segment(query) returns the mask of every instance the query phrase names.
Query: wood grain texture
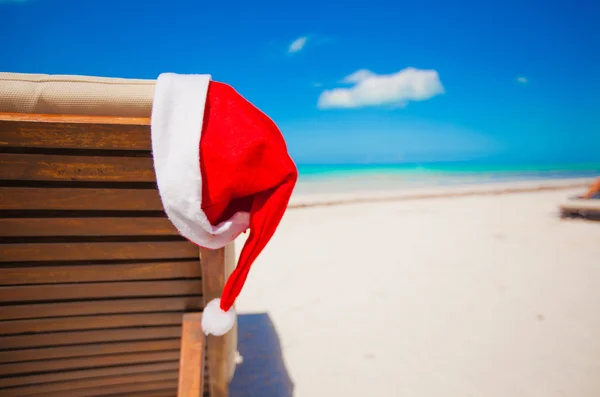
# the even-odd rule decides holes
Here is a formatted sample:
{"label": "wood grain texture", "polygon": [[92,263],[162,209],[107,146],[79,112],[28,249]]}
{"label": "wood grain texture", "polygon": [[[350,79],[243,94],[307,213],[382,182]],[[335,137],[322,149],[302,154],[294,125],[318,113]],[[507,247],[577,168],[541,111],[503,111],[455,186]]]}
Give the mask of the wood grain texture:
{"label": "wood grain texture", "polygon": [[164,326],[181,325],[181,313],[145,313],[143,314],[129,314],[97,315],[70,317],[0,321],[0,335],[5,335],[29,333],[41,333],[67,331],[122,328],[133,327]]}
{"label": "wood grain texture", "polygon": [[96,387],[102,389],[108,386],[112,386],[133,383],[139,383],[168,380],[177,380],[177,371],[164,371],[162,372],[145,373],[108,377],[72,380],[63,382],[55,382],[47,384],[37,384],[16,388],[7,389],[2,391],[2,397],[19,397],[54,392],[59,392],[74,389]]}
{"label": "wood grain texture", "polygon": [[0,153],[0,180],[29,181],[75,181],[98,182],[156,182],[152,157],[114,157],[59,155],[55,154],[22,154]]}
{"label": "wood grain texture", "polygon": [[52,359],[82,357],[90,357],[115,354],[158,351],[175,350],[180,348],[181,338],[174,338],[165,340],[121,342],[113,343],[103,343],[73,346],[67,346],[40,348],[16,350],[6,350],[0,351],[0,363],[21,362]]}
{"label": "wood grain texture", "polygon": [[7,320],[15,319],[44,318],[85,315],[90,313],[99,314],[140,313],[174,311],[193,311],[202,310],[204,305],[201,295],[190,296],[149,298],[130,299],[132,298],[110,299],[106,299],[87,301],[76,301],[24,304],[10,304],[0,305],[0,319]]}
{"label": "wood grain texture", "polygon": [[143,263],[125,264],[81,265],[24,266],[12,266],[0,267],[0,285],[41,284],[88,282],[124,281],[193,278],[201,278],[200,261],[181,261],[179,262]]}
{"label": "wood grain texture", "polygon": [[128,189],[98,188],[52,188],[30,187],[0,187],[0,210],[78,210],[109,211],[163,211],[162,203],[158,191],[154,189]]}
{"label": "wood grain texture", "polygon": [[106,366],[111,366],[144,363],[173,361],[179,359],[179,350],[173,351],[154,352],[140,353],[132,353],[102,356],[96,357],[92,360],[86,357],[69,358],[17,363],[10,363],[0,364],[0,376],[42,372],[59,371],[73,369],[94,368]]}
{"label": "wood grain texture", "polygon": [[130,328],[120,329],[114,329],[52,333],[38,334],[28,334],[9,336],[0,336],[0,345],[5,349],[30,348],[39,347],[63,346],[104,342],[153,340],[154,339],[179,338],[181,329],[181,326],[169,326],[165,327]]}
{"label": "wood grain texture", "polygon": [[197,257],[197,249],[195,245],[186,241],[180,242],[156,242],[98,243],[41,243],[19,244],[6,244],[0,245],[0,262],[43,261],[65,261],[70,260],[74,261],[97,260],[121,260],[130,259],[134,260],[151,259],[188,259]]}
{"label": "wood grain texture", "polygon": [[90,299],[124,298],[143,297],[202,295],[202,282],[199,278],[191,280],[176,280],[116,282],[104,283],[47,284],[41,285],[6,286],[0,287],[0,301],[4,303],[13,302],[73,300]]}
{"label": "wood grain texture", "polygon": [[26,237],[49,236],[173,236],[179,234],[167,217],[155,218],[129,218],[125,217],[87,218],[70,218],[8,218],[0,219],[0,237]]}
{"label": "wood grain texture", "polygon": [[0,377],[0,388],[33,385],[54,382],[73,381],[81,379],[85,379],[90,380],[96,378],[104,378],[123,375],[124,376],[132,376],[136,374],[154,373],[165,371],[170,371],[177,373],[179,362],[175,361],[147,364],[138,364],[123,366],[100,368],[81,369],[50,373],[42,374],[32,374],[10,377]]}
{"label": "wood grain texture", "polygon": [[151,144],[150,127],[146,125],[117,123],[110,123],[108,118],[96,123],[92,120],[76,119],[65,122],[58,118],[50,118],[46,121],[29,120],[0,121],[0,147],[33,148],[74,149],[126,150],[151,151]]}
{"label": "wood grain texture", "polygon": [[202,330],[202,326],[201,321],[202,317],[202,313],[186,313],[183,317],[180,353],[180,360],[177,397],[199,397],[204,389],[204,374],[205,336]]}

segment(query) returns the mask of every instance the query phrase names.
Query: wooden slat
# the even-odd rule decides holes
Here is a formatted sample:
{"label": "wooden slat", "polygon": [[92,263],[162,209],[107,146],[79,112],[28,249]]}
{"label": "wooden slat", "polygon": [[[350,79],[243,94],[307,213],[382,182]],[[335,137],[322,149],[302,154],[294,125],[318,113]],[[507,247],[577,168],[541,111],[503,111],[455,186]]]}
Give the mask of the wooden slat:
{"label": "wooden slat", "polygon": [[180,338],[172,339],[149,341],[138,341],[111,343],[102,343],[85,345],[52,347],[16,350],[8,350],[0,351],[0,363],[19,362],[51,359],[81,357],[90,357],[103,355],[127,353],[175,350],[180,348]]}
{"label": "wooden slat", "polygon": [[156,218],[144,218],[109,217],[105,218],[8,218],[0,219],[0,236],[7,237],[59,236],[139,236],[178,235],[177,230],[166,217]]}
{"label": "wooden slat", "polygon": [[198,257],[196,246],[186,241],[177,241],[173,242],[129,242],[107,243],[103,242],[85,243],[39,243],[17,244],[6,244],[0,245],[0,262],[41,261],[64,261],[68,260],[79,261],[93,260],[154,259],[185,259]]}
{"label": "wooden slat", "polygon": [[[151,151],[150,129],[148,125],[136,125],[134,120],[128,120],[122,117],[112,122],[110,118],[98,119],[80,119],[74,118],[70,120],[49,117],[44,120],[39,118],[31,121],[0,121],[0,147],[58,148],[81,149],[130,150]],[[129,121],[134,123],[125,124]]]}
{"label": "wooden slat", "polygon": [[0,180],[37,181],[75,181],[98,182],[156,182],[152,157],[119,157],[85,156],[50,154],[24,154],[0,153]]}
{"label": "wooden slat", "polygon": [[[112,396],[119,397],[175,397],[176,390],[170,389],[165,390],[145,391],[126,393],[121,393],[116,396],[114,395]],[[36,397],[45,396],[40,394],[35,394]],[[209,397],[209,395],[205,392],[204,396]]]}
{"label": "wooden slat", "polygon": [[117,299],[86,301],[41,303],[29,304],[0,305],[0,319],[9,320],[18,319],[60,317],[92,314],[101,314],[136,313],[176,311],[194,311],[201,310],[204,304],[201,296],[197,295],[195,296],[165,297],[157,298],[129,299]]}
{"label": "wooden slat", "polygon": [[14,387],[48,383],[53,382],[72,381],[82,379],[89,379],[122,375],[124,376],[129,375],[167,371],[172,371],[176,373],[179,365],[178,361],[147,364],[140,364],[123,366],[99,368],[93,368],[81,370],[66,371],[42,374],[37,374],[8,377],[0,377],[0,388]]}
{"label": "wooden slat", "polygon": [[0,192],[0,210],[73,210],[138,211],[162,211],[163,207],[157,189],[129,189],[75,188],[44,188],[22,187],[1,187]]}
{"label": "wooden slat", "polygon": [[77,369],[92,368],[142,363],[161,362],[167,362],[179,359],[179,350],[167,351],[139,353],[131,353],[100,356],[91,359],[87,357],[82,357],[59,359],[36,361],[31,362],[11,363],[0,364],[0,376],[4,376],[20,374],[57,371]]}
{"label": "wooden slat", "polygon": [[192,278],[197,278],[201,277],[200,261],[193,261],[123,264],[52,266],[20,266],[0,267],[0,285],[40,284],[88,282],[146,280]]}
{"label": "wooden slat", "polygon": [[22,121],[40,123],[61,123],[74,124],[111,125],[115,124],[126,125],[142,125],[149,126],[151,121],[150,117],[113,116],[93,115],[71,114],[53,114],[31,113],[22,113],[0,112],[0,122],[17,121]]}
{"label": "wooden slat", "polygon": [[204,389],[204,376],[205,336],[202,330],[202,326],[201,321],[202,317],[202,313],[187,313],[183,316],[182,329],[182,334],[180,352],[180,360],[177,397],[199,397]]}
{"label": "wooden slat", "polygon": [[53,284],[18,286],[6,286],[0,287],[0,301],[5,303],[10,302],[45,301],[86,299],[100,299],[124,297],[141,297],[146,296],[150,297],[165,296],[198,295],[202,294],[202,282],[198,279],[190,280],[158,281],[144,281],[97,283],[63,284]]}
{"label": "wooden slat", "polygon": [[0,335],[5,335],[27,333],[40,333],[81,330],[104,329],[134,327],[181,325],[181,321],[182,313],[156,313],[134,314],[100,315],[56,318],[18,320],[0,321]]}
{"label": "wooden slat", "polygon": [[3,397],[17,397],[54,392],[64,391],[66,390],[95,387],[102,388],[109,386],[132,383],[149,382],[167,380],[177,380],[177,371],[164,371],[162,372],[146,373],[108,377],[72,380],[64,382],[55,382],[47,384],[42,384],[30,385],[23,387],[7,389],[1,392]]}
{"label": "wooden slat", "polygon": [[123,397],[124,393],[137,392],[153,392],[161,390],[166,390],[176,389],[177,385],[177,379],[172,380],[150,382],[134,383],[101,387],[97,388],[75,389],[71,389],[57,392],[45,393],[43,397],[88,397],[92,396],[97,397],[108,396]]}
{"label": "wooden slat", "polygon": [[62,332],[56,333],[34,334],[7,336],[0,336],[0,346],[5,349],[31,348],[45,346],[62,346],[103,342],[110,342],[139,340],[147,340],[173,338],[180,337],[180,326],[169,326],[167,327],[131,328],[119,329],[113,329],[86,331]]}
{"label": "wooden slat", "polygon": [[[176,390],[167,389],[165,390],[145,391],[126,393],[121,393],[114,397],[175,397]],[[205,393],[204,396],[209,397],[208,393]]]}

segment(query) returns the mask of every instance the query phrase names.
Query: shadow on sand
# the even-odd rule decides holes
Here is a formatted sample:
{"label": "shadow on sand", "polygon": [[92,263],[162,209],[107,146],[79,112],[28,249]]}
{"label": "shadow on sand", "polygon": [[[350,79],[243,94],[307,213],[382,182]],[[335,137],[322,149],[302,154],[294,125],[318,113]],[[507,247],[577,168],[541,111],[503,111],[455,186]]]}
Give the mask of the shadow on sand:
{"label": "shadow on sand", "polygon": [[256,314],[238,314],[238,350],[244,361],[236,367],[235,373],[230,385],[230,397],[293,397],[293,385],[283,361],[279,337],[269,316],[265,312]]}

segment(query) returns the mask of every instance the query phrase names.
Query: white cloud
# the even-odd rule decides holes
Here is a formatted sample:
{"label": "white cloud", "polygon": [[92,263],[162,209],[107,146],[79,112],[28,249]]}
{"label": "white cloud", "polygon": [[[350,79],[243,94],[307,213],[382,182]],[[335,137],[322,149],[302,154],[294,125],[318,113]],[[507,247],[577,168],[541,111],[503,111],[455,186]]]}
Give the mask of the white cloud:
{"label": "white cloud", "polygon": [[329,108],[356,108],[370,106],[392,105],[403,106],[409,101],[424,101],[445,92],[436,70],[424,70],[410,67],[389,75],[378,75],[366,69],[359,70],[346,77],[343,82],[354,84],[351,88],[339,88],[323,91],[318,100],[318,107],[322,109]]}
{"label": "white cloud", "polygon": [[361,69],[346,77],[343,80],[344,83],[359,83],[364,80],[368,78],[375,77],[376,75],[368,70],[364,69]]}
{"label": "white cloud", "polygon": [[293,53],[301,51],[305,46],[307,42],[308,38],[308,37],[305,36],[303,37],[298,38],[291,43],[288,49],[288,53]]}
{"label": "white cloud", "polygon": [[522,84],[526,84],[528,83],[528,79],[526,77],[520,76],[518,77],[517,78],[517,82]]}

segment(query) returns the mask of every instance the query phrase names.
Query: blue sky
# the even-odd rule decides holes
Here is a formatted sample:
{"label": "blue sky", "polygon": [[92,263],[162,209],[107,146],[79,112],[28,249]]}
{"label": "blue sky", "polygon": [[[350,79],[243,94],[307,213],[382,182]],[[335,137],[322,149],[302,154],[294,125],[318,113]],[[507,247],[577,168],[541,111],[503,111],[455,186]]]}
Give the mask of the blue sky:
{"label": "blue sky", "polygon": [[347,163],[457,161],[551,162],[600,161],[600,1],[437,1],[299,2],[267,1],[235,2],[100,0],[0,0],[0,71],[72,74],[155,79],[160,72],[211,73],[214,79],[228,83],[273,118],[283,131],[293,157],[300,163]]}

